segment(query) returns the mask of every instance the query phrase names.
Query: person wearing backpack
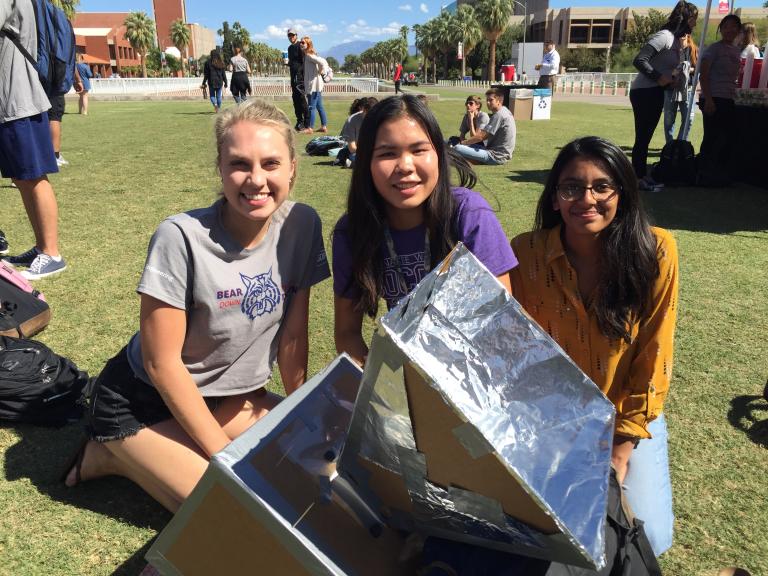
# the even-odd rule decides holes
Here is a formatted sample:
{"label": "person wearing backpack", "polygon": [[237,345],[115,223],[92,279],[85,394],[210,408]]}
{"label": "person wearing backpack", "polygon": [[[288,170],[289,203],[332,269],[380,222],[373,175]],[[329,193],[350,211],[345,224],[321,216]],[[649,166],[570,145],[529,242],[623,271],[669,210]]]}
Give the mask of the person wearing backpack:
{"label": "person wearing backpack", "polygon": [[34,280],[62,272],[67,266],[58,248],[58,206],[54,191],[47,174],[56,173],[58,169],[49,131],[48,111],[51,105],[36,68],[14,43],[13,38],[33,57],[37,56],[37,31],[34,5],[31,0],[0,3],[0,86],[4,86],[0,93],[0,174],[5,178],[10,178],[19,190],[35,236],[35,246],[22,254],[5,258],[8,263],[29,267],[23,273],[26,278]]}

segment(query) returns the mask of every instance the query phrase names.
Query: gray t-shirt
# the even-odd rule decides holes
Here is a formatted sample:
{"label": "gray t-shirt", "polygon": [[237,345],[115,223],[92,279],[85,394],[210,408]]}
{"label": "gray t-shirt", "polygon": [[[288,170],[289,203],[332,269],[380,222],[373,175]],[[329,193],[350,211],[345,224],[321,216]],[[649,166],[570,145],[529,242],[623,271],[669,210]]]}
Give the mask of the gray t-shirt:
{"label": "gray t-shirt", "polygon": [[[680,60],[680,51],[681,47],[679,39],[676,39],[671,31],[667,30],[661,30],[651,36],[647,43],[655,49],[656,53],[649,61],[650,66],[661,74],[671,75],[674,70],[678,67]],[[658,87],[658,82],[642,73],[636,75],[631,85],[631,89],[649,88]]]}
{"label": "gray t-shirt", "polygon": [[734,100],[740,63],[740,50],[736,46],[719,41],[709,46],[704,51],[701,57],[702,66],[704,62],[710,62],[709,76],[710,96]]}
{"label": "gray t-shirt", "polygon": [[489,154],[496,162],[505,162],[509,160],[514,152],[516,141],[516,124],[513,116],[510,110],[506,107],[502,107],[491,116],[489,124],[483,129],[489,136],[485,141],[485,145]]}
{"label": "gray t-shirt", "polygon": [[248,68],[248,63],[247,59],[240,55],[236,55],[231,57],[232,72],[247,72]]}
{"label": "gray t-shirt", "polygon": [[[479,111],[475,120],[475,130],[485,130],[486,126],[490,123],[490,118],[488,114],[482,111]],[[459,129],[459,133],[462,137],[470,132],[470,128],[468,114],[465,114],[463,118]]]}
{"label": "gray t-shirt", "polygon": [[[0,35],[0,123],[34,116],[51,108],[50,103],[40,83],[38,73],[10,39]],[[18,36],[21,44],[33,56],[37,56],[37,34],[33,6],[31,0],[0,0],[0,28]]]}
{"label": "gray t-shirt", "polygon": [[[187,328],[181,358],[203,396],[221,396],[245,393],[264,386],[270,378],[277,355],[280,327],[294,294],[323,280],[330,275],[322,237],[321,222],[316,212],[308,206],[287,201],[275,212],[270,227],[263,240],[253,249],[243,249],[222,226],[221,213],[225,200],[221,199],[209,207],[172,216],[161,223],[150,242],[146,263],[137,291],[180,309],[186,310]],[[147,383],[152,384],[144,369],[138,331],[128,344],[128,359],[136,375]]]}
{"label": "gray t-shirt", "polygon": [[361,111],[353,114],[348,117],[343,126],[341,133],[342,138],[347,142],[356,142],[358,139],[358,134],[364,118],[364,113]]}

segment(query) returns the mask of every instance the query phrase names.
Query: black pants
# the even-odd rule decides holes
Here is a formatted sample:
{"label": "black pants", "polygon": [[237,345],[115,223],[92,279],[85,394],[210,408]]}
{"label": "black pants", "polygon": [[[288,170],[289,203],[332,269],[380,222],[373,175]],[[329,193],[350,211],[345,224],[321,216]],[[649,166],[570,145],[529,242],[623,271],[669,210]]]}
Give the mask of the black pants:
{"label": "black pants", "polygon": [[[735,103],[732,99],[712,97],[717,110],[712,114],[702,114],[704,133],[700,149],[700,154],[703,160],[710,170],[714,168],[719,171],[726,170],[730,162],[730,149],[735,128]],[[703,97],[699,104],[703,111],[704,101]]]}
{"label": "black pants", "polygon": [[395,94],[400,93],[402,93],[402,91],[400,87],[401,86],[401,82],[400,80],[396,80],[395,82],[394,80],[395,90]]}
{"label": "black pants", "polygon": [[644,177],[647,172],[647,164],[648,148],[663,111],[664,103],[664,87],[659,87],[634,89],[630,91],[630,101],[633,109],[635,133],[635,139],[632,151],[632,165],[638,178]]}
{"label": "black pants", "polygon": [[291,77],[291,85],[293,106],[297,122],[296,124],[297,128],[309,127],[309,114],[307,98],[304,89],[302,76],[297,75]]}

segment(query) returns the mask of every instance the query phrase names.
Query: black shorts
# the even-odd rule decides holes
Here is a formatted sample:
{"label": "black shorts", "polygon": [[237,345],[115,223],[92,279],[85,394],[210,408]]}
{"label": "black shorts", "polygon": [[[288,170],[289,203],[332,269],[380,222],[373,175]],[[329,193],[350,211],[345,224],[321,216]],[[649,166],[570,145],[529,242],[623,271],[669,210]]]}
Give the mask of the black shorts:
{"label": "black shorts", "polygon": [[51,105],[51,109],[48,112],[49,121],[61,121],[65,111],[65,101],[64,94],[60,96],[51,96],[49,99]]}
{"label": "black shorts", "polygon": [[[89,437],[97,441],[102,442],[129,437],[136,434],[142,429],[174,417],[161,396],[154,387],[135,376],[127,357],[127,348],[123,348],[117,355],[108,361],[95,383],[91,394],[87,425]],[[219,397],[205,397],[204,399],[212,413],[223,399]]]}

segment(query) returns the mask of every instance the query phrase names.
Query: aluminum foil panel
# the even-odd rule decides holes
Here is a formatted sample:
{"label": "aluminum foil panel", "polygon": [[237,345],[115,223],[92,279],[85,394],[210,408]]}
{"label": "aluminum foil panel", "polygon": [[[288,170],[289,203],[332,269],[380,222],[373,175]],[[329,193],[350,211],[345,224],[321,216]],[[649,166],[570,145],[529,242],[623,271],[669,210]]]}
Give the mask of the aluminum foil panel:
{"label": "aluminum foil panel", "polygon": [[371,345],[361,388],[339,468],[368,503],[393,525],[503,550],[594,568],[603,566],[604,527],[615,411],[612,404],[552,339],[523,310],[494,277],[465,247],[459,245],[435,271],[426,276],[408,297],[381,319]]}

